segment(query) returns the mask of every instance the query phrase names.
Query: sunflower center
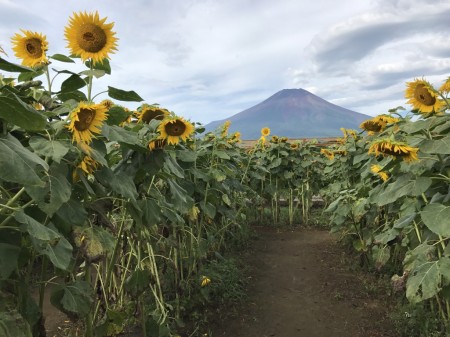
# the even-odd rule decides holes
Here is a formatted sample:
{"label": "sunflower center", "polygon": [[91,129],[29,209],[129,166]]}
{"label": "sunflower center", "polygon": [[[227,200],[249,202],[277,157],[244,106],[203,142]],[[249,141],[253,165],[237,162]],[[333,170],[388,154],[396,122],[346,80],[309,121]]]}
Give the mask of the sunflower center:
{"label": "sunflower center", "polygon": [[171,136],[182,136],[186,129],[186,126],[182,121],[178,120],[177,120],[173,123],[169,123],[165,126],[165,130],[168,135]]}
{"label": "sunflower center", "polygon": [[78,114],[79,121],[76,121],[74,124],[75,128],[79,131],[83,131],[88,130],[95,116],[95,110],[85,109],[81,109],[79,113]]}
{"label": "sunflower center", "polygon": [[160,110],[148,110],[144,112],[142,117],[142,121],[146,123],[150,123],[150,121],[154,119],[158,120],[162,120],[164,117],[164,113]]}
{"label": "sunflower center", "polygon": [[435,104],[436,100],[436,98],[431,95],[431,94],[425,86],[420,84],[421,85],[417,85],[417,86],[414,93],[415,98],[423,104],[427,106],[431,106]]}
{"label": "sunflower center", "polygon": [[100,27],[94,24],[90,23],[84,23],[80,28],[77,33],[77,42],[80,48],[88,52],[96,53],[102,50],[105,46],[107,42],[107,37],[105,31]]}
{"label": "sunflower center", "polygon": [[39,39],[35,38],[31,38],[31,39],[26,40],[26,49],[29,55],[30,56],[34,58],[40,58],[42,55],[43,54],[41,41]]}

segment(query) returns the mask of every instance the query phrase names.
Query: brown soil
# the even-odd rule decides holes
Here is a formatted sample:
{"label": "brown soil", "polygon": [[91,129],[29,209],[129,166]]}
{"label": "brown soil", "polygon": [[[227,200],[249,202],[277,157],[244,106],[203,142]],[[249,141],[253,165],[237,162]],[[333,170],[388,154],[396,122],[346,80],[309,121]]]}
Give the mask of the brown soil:
{"label": "brown soil", "polygon": [[347,254],[328,232],[314,229],[283,230],[258,228],[259,239],[255,241],[250,252],[246,253],[244,259],[249,267],[248,299],[237,311],[213,328],[213,337],[264,337],[268,336],[287,337],[394,337],[387,315],[386,291],[383,299],[380,294],[379,283],[374,275],[364,273],[353,267]]}

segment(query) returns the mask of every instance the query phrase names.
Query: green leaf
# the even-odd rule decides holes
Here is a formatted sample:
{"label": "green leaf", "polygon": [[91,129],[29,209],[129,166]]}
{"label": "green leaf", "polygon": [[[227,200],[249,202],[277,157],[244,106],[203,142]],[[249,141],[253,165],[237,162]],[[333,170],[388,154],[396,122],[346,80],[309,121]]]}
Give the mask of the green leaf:
{"label": "green leaf", "polygon": [[382,246],[384,247],[374,246],[372,248],[372,255],[375,263],[375,267],[379,270],[389,261],[390,257],[390,247],[386,245]]}
{"label": "green leaf", "polygon": [[165,156],[164,161],[164,170],[169,173],[171,173],[180,178],[184,178],[184,173],[183,169],[182,169],[174,158],[170,156]]}
{"label": "green leaf", "polygon": [[[0,138],[0,179],[10,182],[18,183],[24,185],[36,185],[43,186],[43,182],[38,174],[42,170],[47,171],[49,168],[47,163],[38,156],[27,149],[14,137],[10,133],[4,138]],[[37,169],[39,165],[41,169]]]}
{"label": "green leaf", "polygon": [[51,166],[49,172],[43,179],[45,183],[45,186],[27,186],[26,189],[27,193],[36,201],[40,209],[50,216],[52,216],[59,208],[64,203],[70,200],[72,186],[67,179],[68,171],[67,165],[54,162]]}
{"label": "green leaf", "polygon": [[438,203],[427,204],[420,213],[422,219],[424,223],[430,230],[439,235],[446,237],[450,237],[450,227],[449,223],[450,215],[450,206],[446,206],[442,204]]}
{"label": "green leaf", "polygon": [[180,161],[187,162],[194,162],[197,158],[197,153],[193,151],[181,150],[177,150],[176,152],[176,156]]}
{"label": "green leaf", "polygon": [[109,97],[122,101],[131,101],[140,102],[144,100],[135,92],[133,91],[126,91],[109,86],[108,87],[108,93]]}
{"label": "green leaf", "polygon": [[4,243],[0,243],[0,280],[6,280],[19,265],[17,264],[21,248],[17,246]]}
{"label": "green leaf", "polygon": [[70,199],[69,201],[61,205],[61,206],[56,213],[63,221],[70,222],[71,225],[83,225],[89,215],[81,202],[76,200]]}
{"label": "green leaf", "polygon": [[159,223],[161,220],[161,209],[157,203],[156,200],[150,199],[146,199],[142,200],[139,200],[138,203],[139,209],[140,209],[142,213],[141,220],[142,218],[141,224],[151,225]]}
{"label": "green leaf", "polygon": [[0,57],[0,69],[9,72],[32,72],[35,71],[31,68],[25,67],[15,64],[9,62]]}
{"label": "green leaf", "polygon": [[269,169],[275,168],[281,165],[282,161],[282,159],[281,158],[277,158],[271,162],[267,167]]}
{"label": "green leaf", "polygon": [[231,202],[228,195],[226,194],[222,194],[222,200],[227,206],[231,206]]}
{"label": "green leaf", "polygon": [[86,95],[82,92],[78,90],[74,90],[76,91],[64,92],[62,92],[58,93],[57,97],[62,101],[65,102],[70,100],[74,100],[79,102],[82,101],[87,101],[87,99]]}
{"label": "green leaf", "polygon": [[430,187],[432,183],[432,179],[428,177],[424,177],[420,176],[416,178],[411,174],[404,174],[396,179],[395,181],[387,186],[384,191],[374,197],[374,201],[380,206],[386,205],[394,202],[400,198],[404,196],[416,196],[420,195],[424,192]]}
{"label": "green leaf", "polygon": [[[102,70],[107,74],[111,74],[111,68],[109,60],[106,58],[105,58],[100,62],[94,62],[93,67],[95,69]],[[91,66],[91,61],[89,60],[85,62],[85,64],[89,69]]]}
{"label": "green leaf", "polygon": [[54,266],[63,270],[68,270],[72,256],[72,247],[68,241],[55,229],[50,227],[45,226],[26,214],[22,211],[15,213],[15,219],[22,224],[21,229],[23,231],[28,232],[32,240],[34,246],[38,252],[49,257]]}
{"label": "green leaf", "polygon": [[186,209],[187,199],[187,193],[185,189],[184,189],[179,185],[172,179],[167,179],[168,184],[169,184],[171,195],[171,202],[175,205],[177,210],[182,210]]}
{"label": "green leaf", "polygon": [[58,309],[65,313],[74,314],[80,317],[84,317],[89,314],[93,303],[93,292],[88,282],[84,281],[75,281],[70,283],[56,286],[53,290],[50,301]]}
{"label": "green leaf", "polygon": [[432,297],[437,294],[440,290],[440,283],[441,275],[438,266],[438,261],[428,261],[418,266],[412,270],[408,278],[406,286],[406,296],[411,303],[417,303],[423,301]]}
{"label": "green leaf", "polygon": [[127,112],[123,107],[119,106],[114,106],[110,108],[108,112],[108,116],[106,122],[109,125],[118,125],[126,120],[132,114],[131,112]]}
{"label": "green leaf", "polygon": [[61,159],[66,155],[70,148],[61,141],[53,140],[49,140],[45,138],[37,136],[33,136],[29,141],[29,146],[33,149],[35,153],[43,157],[48,157],[54,160],[55,162],[60,163]]}
{"label": "green leaf", "polygon": [[14,125],[16,125],[28,131],[39,131],[45,129],[47,122],[45,116],[38,112],[31,106],[25,103],[24,103],[17,95],[13,94],[9,96],[0,96],[0,118],[1,118]]}
{"label": "green leaf", "polygon": [[140,143],[135,132],[129,131],[116,125],[113,125],[103,124],[102,130],[102,134],[111,141],[116,141],[120,143],[123,143],[132,145],[136,145],[140,144]]}
{"label": "green leaf", "polygon": [[11,310],[7,312],[0,311],[0,336],[5,337],[33,337],[30,326],[26,320],[20,314],[17,310]]}
{"label": "green leaf", "polygon": [[95,176],[99,182],[105,186],[110,187],[113,191],[126,198],[130,198],[131,200],[135,200],[138,195],[134,182],[132,177],[123,172],[115,173],[109,168],[104,166],[102,169],[95,172]]}
{"label": "green leaf", "polygon": [[216,207],[212,204],[208,202],[205,203],[201,201],[200,206],[203,211],[208,217],[212,219],[215,217],[216,213]]}
{"label": "green leaf", "polygon": [[229,160],[230,158],[230,156],[224,151],[220,150],[216,150],[214,153],[217,157],[222,159]]}
{"label": "green leaf", "polygon": [[69,63],[75,63],[75,61],[73,59],[62,54],[55,54],[51,56],[48,57],[50,58],[59,61]]}
{"label": "green leaf", "polygon": [[129,276],[125,282],[125,287],[124,287],[126,291],[134,296],[137,296],[143,293],[150,285],[151,279],[151,272],[147,269],[141,270],[143,269],[137,269]]}
{"label": "green leaf", "polygon": [[82,88],[88,84],[79,76],[80,75],[74,74],[68,78],[64,81],[62,82],[61,87],[61,91],[64,92],[71,92],[79,89]]}
{"label": "green leaf", "polygon": [[427,140],[423,141],[420,145],[420,151],[424,153],[431,154],[450,154],[450,135],[447,135],[447,136],[441,139],[437,140]]}

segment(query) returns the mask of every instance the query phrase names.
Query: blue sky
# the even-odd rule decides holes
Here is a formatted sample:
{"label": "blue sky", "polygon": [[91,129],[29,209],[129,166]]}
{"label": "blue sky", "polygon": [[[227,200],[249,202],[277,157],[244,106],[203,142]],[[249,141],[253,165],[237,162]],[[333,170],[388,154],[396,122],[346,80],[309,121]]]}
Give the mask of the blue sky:
{"label": "blue sky", "polygon": [[[101,92],[109,85],[126,90],[134,90],[148,103],[156,103],[194,121],[204,123],[229,117],[260,102],[280,90],[287,88],[303,88],[337,105],[369,115],[377,115],[400,105],[409,108],[404,97],[405,82],[423,77],[438,86],[450,75],[450,0],[316,0],[312,2],[304,0],[130,0],[126,1],[102,0],[0,0],[0,44],[7,53],[9,62],[18,62],[11,49],[10,39],[20,28],[45,33],[49,42],[49,54],[60,53],[69,54],[64,37],[64,27],[73,11],[98,11],[101,17],[108,17],[107,22],[115,22],[114,29],[118,38],[118,51],[111,55],[112,74],[97,80],[93,91]],[[78,66],[54,62],[51,68],[76,70]],[[132,108],[139,104],[126,104]]]}

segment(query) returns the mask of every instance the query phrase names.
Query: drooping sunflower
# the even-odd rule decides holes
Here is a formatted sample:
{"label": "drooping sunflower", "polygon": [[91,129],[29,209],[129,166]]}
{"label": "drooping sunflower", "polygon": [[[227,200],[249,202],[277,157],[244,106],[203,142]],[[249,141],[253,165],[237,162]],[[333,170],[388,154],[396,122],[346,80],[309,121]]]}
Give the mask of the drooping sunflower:
{"label": "drooping sunflower", "polygon": [[102,101],[99,103],[106,107],[107,109],[108,110],[115,106],[114,102],[108,99],[106,99]]}
{"label": "drooping sunflower", "polygon": [[384,138],[386,139],[378,139],[373,142],[372,143],[369,149],[368,154],[375,154],[375,156],[381,155],[385,157],[389,156],[393,158],[399,158],[407,162],[415,161],[419,159],[417,155],[419,148],[411,147],[404,142],[395,141],[390,139]]}
{"label": "drooping sunflower", "polygon": [[100,19],[98,11],[90,13],[85,12],[73,13],[73,16],[69,18],[69,22],[65,29],[65,37],[68,42],[68,47],[74,55],[80,56],[83,61],[90,59],[92,59],[95,63],[104,61],[102,60],[109,57],[109,53],[114,53],[117,49],[117,39],[114,32],[112,30],[114,23],[105,23],[107,18]]}
{"label": "drooping sunflower", "polygon": [[157,129],[160,134],[159,139],[165,139],[169,145],[173,144],[174,145],[178,144],[181,140],[186,141],[189,137],[194,131],[194,126],[183,118],[174,116],[175,117],[168,117],[163,120]]}
{"label": "drooping sunflower", "polygon": [[443,92],[444,93],[450,93],[450,76],[442,85],[439,89],[439,91]]}
{"label": "drooping sunflower", "polygon": [[373,164],[371,167],[371,173],[372,171],[375,175],[376,174],[384,181],[388,180],[389,176],[387,172],[382,171],[383,168],[379,165]]}
{"label": "drooping sunflower", "polygon": [[138,123],[139,122],[150,123],[151,120],[162,120],[167,117],[170,113],[169,111],[156,106],[144,105],[141,110],[137,112]]}
{"label": "drooping sunflower", "polygon": [[284,137],[282,137],[278,140],[282,143],[286,143],[288,140],[288,138],[283,136]]}
{"label": "drooping sunflower", "polygon": [[265,137],[269,136],[270,134],[270,129],[267,127],[263,127],[261,130],[261,135]]}
{"label": "drooping sunflower", "polygon": [[84,143],[89,144],[94,136],[94,134],[99,134],[103,123],[107,117],[107,108],[101,104],[91,104],[84,102],[80,102],[77,108],[71,112],[69,116],[70,122],[67,127],[72,133],[72,141],[79,143]]}
{"label": "drooping sunflower", "polygon": [[321,155],[322,154],[330,160],[333,160],[334,158],[334,153],[331,151],[327,149],[323,148],[320,151]]}
{"label": "drooping sunflower", "polygon": [[276,144],[277,143],[279,142],[279,137],[275,135],[274,134],[271,138],[271,142]]}
{"label": "drooping sunflower", "polygon": [[157,139],[149,142],[148,146],[151,152],[152,151],[158,149],[163,149],[164,147],[167,143],[165,139]]}
{"label": "drooping sunflower", "polygon": [[292,150],[297,150],[299,148],[299,144],[297,143],[292,143],[291,142],[290,147]]}
{"label": "drooping sunflower", "polygon": [[11,39],[16,57],[22,59],[22,65],[33,67],[48,63],[48,59],[46,55],[46,51],[48,50],[48,43],[45,35],[27,30],[21,30],[22,34],[16,33]]}
{"label": "drooping sunflower", "polygon": [[80,179],[79,176],[80,169],[82,173],[86,175],[91,175],[96,170],[97,170],[100,164],[90,156],[86,155],[78,165],[76,169],[73,172],[73,178],[74,182],[78,181]]}
{"label": "drooping sunflower", "polygon": [[416,79],[412,82],[407,82],[407,88],[405,94],[405,98],[409,99],[407,102],[420,112],[426,116],[430,115],[434,113],[439,114],[444,104],[443,100],[438,99],[438,93],[434,90],[432,86],[429,82],[425,80]]}

